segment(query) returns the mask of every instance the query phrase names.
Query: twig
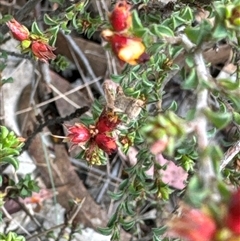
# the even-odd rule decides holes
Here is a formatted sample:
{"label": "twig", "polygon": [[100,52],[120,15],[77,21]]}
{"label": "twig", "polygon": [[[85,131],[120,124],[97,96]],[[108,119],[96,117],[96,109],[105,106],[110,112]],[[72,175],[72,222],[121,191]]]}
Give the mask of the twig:
{"label": "twig", "polygon": [[224,155],[224,156],[220,163],[220,171],[222,171],[233,159],[239,152],[240,154],[240,140],[238,141],[234,144],[234,145],[230,147]]}
{"label": "twig", "polygon": [[[71,163],[73,163],[73,164],[82,168],[90,169],[89,168],[89,166],[81,161],[82,160],[77,160],[73,158],[70,158]],[[106,173],[102,171],[101,170],[96,168],[94,167],[95,166],[91,167],[91,170],[96,174],[102,176],[106,175]],[[109,175],[108,173],[108,177],[117,182],[122,182],[122,179],[117,177],[118,176],[114,176],[110,173]],[[102,178],[102,182],[103,180],[104,182],[108,179]],[[89,176],[92,173],[88,173]],[[111,183],[112,185],[115,183]]]}
{"label": "twig", "polygon": [[26,238],[26,241],[33,240],[31,239],[37,238],[44,235],[45,234],[49,233],[49,232],[62,227],[66,224],[63,223],[61,224],[60,224],[50,228],[49,229],[37,234],[33,235],[28,238]]}
{"label": "twig", "polygon": [[81,200],[75,200],[73,201],[73,205],[71,209],[65,216],[65,223],[63,227],[62,227],[60,232],[55,240],[55,241],[59,241],[61,237],[65,236],[66,229],[67,227],[71,227],[71,230],[68,236],[69,236],[69,239],[67,240],[71,240],[71,236],[72,237],[76,227],[74,224],[74,220],[78,214],[86,198],[85,197]]}
{"label": "twig", "polygon": [[[205,115],[203,114],[203,110],[207,108],[208,106],[207,102],[208,98],[208,90],[205,88],[201,89],[200,89],[197,95],[197,103],[196,107],[197,113],[196,123],[197,123],[196,127],[198,140],[198,145],[200,152],[204,152],[208,146],[209,143],[207,135],[207,119]],[[204,181],[205,181],[206,186],[211,186],[210,182],[211,180],[214,176],[214,172],[212,163],[211,159],[207,156],[203,155],[199,160],[199,173]],[[197,75],[199,80],[205,82],[209,81],[209,77],[203,57],[202,52],[202,50],[198,49],[194,54],[194,59],[196,66]]]}
{"label": "twig", "polygon": [[[35,104],[35,108],[39,108],[52,102],[62,98],[62,96],[57,96],[55,97],[54,97],[50,99],[40,103],[36,105]],[[86,85],[81,85],[83,86],[78,86],[75,88],[68,91],[62,94],[66,96],[71,94],[86,87]],[[16,111],[15,115],[16,115],[22,114],[30,111],[34,108],[32,107],[28,107],[28,108],[17,111]],[[101,77],[99,77],[89,82],[88,85],[90,85],[101,79]],[[3,120],[5,117],[4,116],[0,116],[0,120]]]}
{"label": "twig", "polygon": [[[117,177],[119,173],[119,171],[121,167],[121,162],[119,159],[114,165],[112,168],[112,174],[110,169],[107,165],[108,169],[107,167],[107,178],[104,182],[100,189],[99,193],[97,194],[96,199],[95,199],[97,203],[100,203],[102,199],[104,194],[107,192],[111,179],[110,175],[114,177]],[[117,157],[116,155],[114,159],[118,159],[118,155]]]}
{"label": "twig", "polygon": [[86,198],[85,197],[79,202],[81,203],[75,202],[74,205],[75,203],[73,210],[72,209],[72,214],[67,222],[68,225],[72,225],[73,222],[79,212],[82,207],[83,203],[84,203]]}
{"label": "twig", "polygon": [[33,210],[29,210],[29,209],[25,203],[24,202],[20,202],[19,199],[14,200],[18,203],[18,204],[23,210],[30,218],[36,225],[37,227],[41,229],[43,228],[41,224],[39,222],[35,217],[33,213],[32,215]]}
{"label": "twig", "polygon": [[[201,87],[197,94],[196,115],[197,116],[194,122],[194,124],[198,140],[198,146],[199,150],[203,155],[199,159],[199,174],[207,188],[210,187],[212,178],[214,177],[214,172],[212,162],[209,156],[203,154],[207,147],[208,147],[209,143],[207,136],[207,120],[204,114],[203,115],[203,110],[207,108],[208,106],[207,102],[208,98],[208,90]],[[193,56],[196,68],[196,70],[199,81],[208,82],[209,80],[209,75],[206,67],[201,49],[194,50]],[[180,35],[184,46],[187,51],[193,51],[196,46],[188,39],[186,35]]]}
{"label": "twig", "polygon": [[51,84],[47,85],[57,94],[63,99],[71,105],[76,108],[82,108],[70,99],[67,97],[62,93],[54,86]]}
{"label": "twig", "polygon": [[27,234],[30,235],[30,234],[21,224],[11,217],[11,216],[8,212],[4,207],[3,205],[1,208],[3,212],[8,219],[12,221],[22,230]]}
{"label": "twig", "polygon": [[3,53],[5,52],[6,54],[12,56],[23,59],[24,58],[25,59],[32,60],[32,57],[26,54],[22,54],[11,51],[10,51],[0,48],[0,52]]}
{"label": "twig", "polygon": [[[74,61],[79,72],[81,76],[84,83],[85,84],[87,84],[88,80],[84,74],[84,73],[81,67],[74,51],[70,45],[69,48],[69,49]],[[92,92],[88,85],[86,85],[86,89],[89,96],[92,101],[94,101],[94,97]]]}
{"label": "twig", "polygon": [[[67,41],[71,46],[72,48],[78,56],[81,59],[91,78],[94,79],[96,78],[96,76],[92,69],[88,60],[85,56],[81,49],[79,47],[75,42],[71,36],[69,35],[64,34],[62,30],[61,32]],[[99,91],[103,96],[104,94],[104,93],[99,82],[96,82],[97,87]]]}

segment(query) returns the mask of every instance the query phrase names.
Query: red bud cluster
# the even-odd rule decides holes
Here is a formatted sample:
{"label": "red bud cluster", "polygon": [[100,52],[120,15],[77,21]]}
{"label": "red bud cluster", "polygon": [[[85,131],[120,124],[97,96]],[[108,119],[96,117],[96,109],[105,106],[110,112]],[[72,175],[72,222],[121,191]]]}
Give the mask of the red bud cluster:
{"label": "red bud cluster", "polygon": [[32,52],[35,58],[40,60],[44,62],[48,62],[48,60],[55,59],[56,57],[54,53],[52,52],[56,49],[48,44],[48,39],[41,37],[43,36],[38,36],[31,33],[29,31],[24,25],[22,25],[14,19],[12,19],[6,23],[11,32],[13,36],[16,40],[21,41],[21,45],[22,49],[26,52]]}
{"label": "red bud cluster", "polygon": [[169,222],[169,236],[180,238],[189,241],[235,241],[240,240],[240,189],[239,189],[231,195],[230,199],[228,204],[223,204],[223,210],[219,208],[219,217],[211,216],[211,213],[209,209],[205,207],[204,210],[194,209],[187,206],[184,206],[182,210],[181,216],[176,217]]}
{"label": "red bud cluster", "polygon": [[6,23],[12,34],[15,39],[19,41],[23,41],[29,39],[30,35],[30,33],[27,28],[23,25],[22,25],[14,19],[12,19]]}
{"label": "red bud cluster", "polygon": [[227,214],[226,221],[226,226],[233,232],[238,235],[239,235],[239,241],[240,239],[240,189],[234,193],[231,198],[230,201]]}
{"label": "red bud cluster", "polygon": [[77,123],[73,126],[69,125],[65,125],[68,131],[68,135],[66,136],[65,141],[71,142],[72,146],[71,145],[70,150],[77,146],[82,146],[86,147],[85,154],[86,159],[88,160],[90,164],[102,164],[99,160],[98,153],[98,148],[104,152],[109,155],[117,151],[117,144],[115,138],[113,137],[113,133],[120,121],[118,117],[114,112],[104,109],[97,121],[95,125],[87,127],[81,123]]}
{"label": "red bud cluster", "polygon": [[69,141],[72,145],[70,148],[70,150],[74,147],[78,145],[79,146],[80,146],[86,143],[91,138],[91,134],[89,129],[84,125],[81,123],[74,123],[76,124],[72,126],[70,125],[65,125],[66,129],[67,127],[68,134],[66,138],[65,137],[65,141]]}
{"label": "red bud cluster", "polygon": [[134,65],[148,61],[149,57],[145,52],[145,47],[143,43],[141,38],[138,38],[132,35],[129,31],[132,27],[132,19],[131,6],[124,0],[119,0],[116,4],[114,8],[109,17],[110,22],[113,30],[108,29],[102,30],[102,36],[110,45],[114,53],[120,61],[127,63],[131,65]]}
{"label": "red bud cluster", "polygon": [[118,32],[122,31],[127,30],[132,26],[132,20],[131,11],[130,13],[131,6],[125,1],[118,1],[115,6],[112,12],[109,17],[110,22],[114,30],[114,31]]}
{"label": "red bud cluster", "polygon": [[189,241],[208,241],[213,240],[216,230],[216,225],[214,220],[209,216],[205,214],[200,210],[196,209],[192,209],[189,207],[184,207],[182,211],[182,215],[181,216],[174,219],[172,221],[170,225],[170,235],[176,237],[185,239]]}
{"label": "red bud cluster", "polygon": [[32,40],[31,48],[33,55],[38,59],[44,62],[47,62],[47,60],[54,59],[55,59],[56,55],[52,52],[56,49],[55,48],[49,45],[45,42],[41,40],[34,40],[33,42]]}

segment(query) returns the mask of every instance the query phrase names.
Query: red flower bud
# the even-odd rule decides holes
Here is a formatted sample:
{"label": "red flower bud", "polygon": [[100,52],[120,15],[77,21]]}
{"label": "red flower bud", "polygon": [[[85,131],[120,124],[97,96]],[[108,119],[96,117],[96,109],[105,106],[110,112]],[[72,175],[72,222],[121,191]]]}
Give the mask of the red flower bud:
{"label": "red flower bud", "polygon": [[113,112],[111,111],[103,110],[103,111],[100,116],[96,124],[96,127],[99,132],[100,133],[109,132],[113,131],[120,122],[117,115]]}
{"label": "red flower bud", "polygon": [[117,146],[116,142],[113,137],[107,136],[107,135],[103,133],[100,133],[95,136],[95,142],[98,146],[101,149],[106,153],[110,155],[111,154],[115,152],[116,152],[117,148]]}
{"label": "red flower bud", "polygon": [[71,142],[74,145],[72,146],[77,145],[84,144],[86,142],[91,138],[90,130],[84,125],[80,123],[74,123],[76,124],[72,126],[70,125],[65,125],[67,129],[68,133],[69,132],[66,138],[66,140]]}
{"label": "red flower bud", "polygon": [[38,59],[44,62],[46,62],[50,59],[55,59],[56,57],[56,56],[52,51],[56,50],[55,49],[55,48],[49,45],[45,42],[41,40],[33,40],[31,45],[31,49],[34,56]]}
{"label": "red flower bud", "polygon": [[119,32],[120,31],[126,30],[130,28],[132,24],[132,18],[130,10],[131,6],[124,0],[120,0],[115,6],[109,18],[110,20],[110,22],[114,30],[115,31]]}
{"label": "red flower bud", "polygon": [[126,36],[124,35],[113,33],[112,31],[108,30],[104,30],[102,33],[103,38],[110,43],[113,51],[119,59],[131,65],[135,65],[142,62],[146,62],[149,58],[146,57],[148,56],[145,52],[145,47],[140,38]]}
{"label": "red flower bud", "polygon": [[28,30],[25,26],[20,24],[19,22],[14,19],[9,20],[6,24],[10,30],[14,38],[19,41],[23,41],[28,39],[30,34]]}
{"label": "red flower bud", "polygon": [[240,189],[238,189],[231,197],[229,205],[228,212],[226,220],[226,226],[233,232],[240,235]]}
{"label": "red flower bud", "polygon": [[200,210],[194,209],[192,209],[188,207],[184,207],[182,211],[182,215],[179,217],[174,218],[170,223],[170,231],[169,229],[170,236],[186,239],[188,241],[212,241],[216,231],[216,225],[214,220],[210,217],[205,214]]}

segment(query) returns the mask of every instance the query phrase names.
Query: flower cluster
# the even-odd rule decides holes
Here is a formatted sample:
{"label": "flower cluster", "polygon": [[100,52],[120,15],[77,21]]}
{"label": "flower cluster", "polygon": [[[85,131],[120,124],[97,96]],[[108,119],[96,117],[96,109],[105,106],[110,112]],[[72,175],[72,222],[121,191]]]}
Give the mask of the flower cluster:
{"label": "flower cluster", "polygon": [[30,32],[29,31],[24,25],[22,25],[14,19],[12,19],[6,23],[12,34],[15,39],[21,42],[21,48],[23,52],[32,52],[35,58],[40,60],[44,62],[48,62],[48,60],[57,58],[53,52],[56,49],[48,44],[48,39],[42,36],[37,35]]}
{"label": "flower cluster", "polygon": [[189,241],[235,241],[240,240],[240,189],[239,189],[231,195],[228,205],[223,205],[223,210],[219,209],[218,217],[214,217],[211,213],[209,209],[200,210],[198,209],[193,209],[187,206],[183,207],[181,216],[173,218],[169,224],[169,235],[175,237],[182,238]]}
{"label": "flower cluster", "polygon": [[102,151],[108,155],[112,154],[117,151],[117,144],[115,139],[113,135],[116,128],[120,121],[117,115],[113,112],[104,108],[95,125],[89,125],[88,127],[81,123],[77,123],[73,126],[69,125],[65,125],[68,131],[68,136],[64,139],[72,144],[70,150],[77,146],[81,146],[84,150],[84,158],[88,161],[90,165],[97,164],[97,165],[102,164],[100,157]]}
{"label": "flower cluster", "polygon": [[225,14],[225,20],[228,27],[237,27],[239,30],[240,22],[240,5],[239,3],[235,6],[234,4],[230,4],[226,6],[225,11],[226,11]]}
{"label": "flower cluster", "polygon": [[119,0],[116,4],[114,8],[109,17],[109,20],[112,26],[112,30],[106,29],[102,31],[102,36],[110,45],[114,53],[120,61],[127,63],[131,65],[136,65],[148,61],[149,57],[145,51],[145,47],[143,43],[141,38],[138,38],[132,35],[129,30],[132,28],[132,21],[131,6],[124,0]]}

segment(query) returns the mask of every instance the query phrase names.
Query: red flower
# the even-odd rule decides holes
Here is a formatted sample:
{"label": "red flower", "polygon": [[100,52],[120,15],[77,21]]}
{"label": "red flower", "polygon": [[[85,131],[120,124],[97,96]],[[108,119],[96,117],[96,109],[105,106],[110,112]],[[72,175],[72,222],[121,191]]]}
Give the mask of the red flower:
{"label": "red flower", "polygon": [[49,45],[45,42],[41,40],[33,40],[31,45],[31,49],[34,56],[38,59],[44,62],[46,62],[50,59],[55,59],[56,57],[56,56],[52,51],[56,50],[55,49],[55,48]]}
{"label": "red flower", "polygon": [[117,145],[113,137],[107,136],[107,135],[103,133],[100,133],[95,136],[95,142],[98,146],[101,149],[106,153],[110,155],[111,154],[115,152],[116,152],[117,148]]}
{"label": "red flower", "polygon": [[169,229],[170,236],[186,239],[188,241],[212,241],[214,237],[216,230],[216,225],[214,220],[210,217],[205,214],[200,210],[194,209],[192,209],[188,207],[184,207],[182,211],[182,216],[174,218],[170,223],[170,231]]}
{"label": "red flower", "polygon": [[233,232],[240,235],[240,189],[239,189],[234,193],[232,194],[229,205],[228,212],[226,220],[226,226]]}
{"label": "red flower", "polygon": [[103,111],[100,116],[96,124],[96,127],[99,132],[100,133],[109,132],[113,131],[120,122],[117,115],[115,115],[115,113],[111,111],[103,110]]}
{"label": "red flower", "polygon": [[76,124],[72,126],[70,125],[65,125],[69,133],[66,138],[66,140],[71,142],[73,145],[72,147],[76,145],[84,144],[86,142],[91,138],[90,130],[84,125],[80,123],[74,123]]}
{"label": "red flower", "polygon": [[130,28],[132,24],[132,18],[130,10],[131,6],[124,0],[120,0],[115,6],[109,18],[111,24],[114,30],[115,31],[119,32],[120,31],[126,30]]}
{"label": "red flower", "polygon": [[10,30],[14,38],[19,41],[23,41],[29,39],[29,36],[30,34],[27,28],[23,25],[22,25],[17,21],[13,18],[14,19],[12,19],[6,23],[6,24]]}
{"label": "red flower", "polygon": [[102,33],[103,38],[110,43],[113,51],[119,59],[131,65],[135,65],[139,63],[146,62],[149,58],[149,57],[145,52],[145,47],[140,38],[125,36],[126,35],[117,34],[109,30],[104,30]]}

